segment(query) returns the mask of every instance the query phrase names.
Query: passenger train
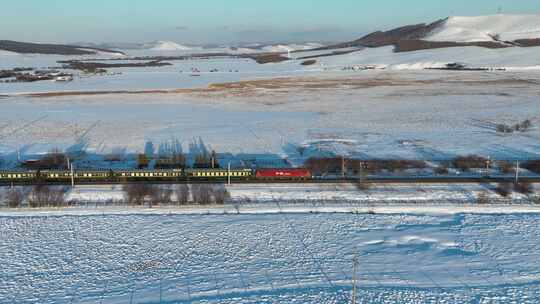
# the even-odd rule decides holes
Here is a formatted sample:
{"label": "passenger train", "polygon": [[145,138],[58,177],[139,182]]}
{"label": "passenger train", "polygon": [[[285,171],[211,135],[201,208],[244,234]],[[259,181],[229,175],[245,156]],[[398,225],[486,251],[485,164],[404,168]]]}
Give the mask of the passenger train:
{"label": "passenger train", "polygon": [[15,183],[19,184],[44,182],[49,183],[68,184],[72,182],[76,183],[95,182],[93,183],[104,182],[166,182],[205,181],[203,182],[213,181],[217,182],[232,181],[298,180],[304,180],[311,179],[312,175],[309,170],[302,168],[284,168],[280,169],[259,169],[255,170],[249,169],[183,169],[157,170],[119,170],[115,169],[101,170],[79,170],[69,171],[47,170],[23,171],[0,171],[0,183],[5,184]]}

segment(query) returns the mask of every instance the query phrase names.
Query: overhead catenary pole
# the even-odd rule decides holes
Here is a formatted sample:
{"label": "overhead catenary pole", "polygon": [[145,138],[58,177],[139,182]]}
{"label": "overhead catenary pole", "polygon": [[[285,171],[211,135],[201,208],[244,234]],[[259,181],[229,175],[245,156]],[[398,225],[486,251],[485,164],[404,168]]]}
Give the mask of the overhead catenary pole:
{"label": "overhead catenary pole", "polygon": [[231,183],[231,163],[229,160],[228,165],[228,175],[227,173],[228,179],[228,185],[232,184]]}
{"label": "overhead catenary pole", "polygon": [[358,257],[355,253],[355,255],[353,259],[353,274],[352,278],[353,284],[352,289],[353,287],[352,293],[351,304],[356,304],[357,294],[357,275],[358,261]]}
{"label": "overhead catenary pole", "polygon": [[346,174],[345,169],[345,158],[343,154],[341,157],[341,164],[342,178],[345,178]]}
{"label": "overhead catenary pole", "polygon": [[515,176],[515,184],[518,184],[519,182],[519,174],[520,166],[519,159],[517,162],[516,160]]}
{"label": "overhead catenary pole", "polygon": [[71,186],[73,189],[75,184],[74,177],[74,173],[73,166],[71,163],[70,169],[71,185]]}

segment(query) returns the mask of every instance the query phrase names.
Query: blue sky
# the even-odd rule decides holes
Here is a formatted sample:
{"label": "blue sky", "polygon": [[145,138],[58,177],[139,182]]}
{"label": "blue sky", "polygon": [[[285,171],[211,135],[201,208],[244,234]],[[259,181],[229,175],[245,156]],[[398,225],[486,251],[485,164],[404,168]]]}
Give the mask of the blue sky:
{"label": "blue sky", "polygon": [[337,41],[356,38],[370,31],[414,23],[428,22],[451,15],[477,15],[496,14],[500,8],[506,14],[517,13],[540,14],[540,0],[350,0],[195,0],[3,0],[0,11],[0,39],[48,42],[138,42],[161,40],[172,40],[182,43],[200,43],[298,41],[320,40],[327,41]]}

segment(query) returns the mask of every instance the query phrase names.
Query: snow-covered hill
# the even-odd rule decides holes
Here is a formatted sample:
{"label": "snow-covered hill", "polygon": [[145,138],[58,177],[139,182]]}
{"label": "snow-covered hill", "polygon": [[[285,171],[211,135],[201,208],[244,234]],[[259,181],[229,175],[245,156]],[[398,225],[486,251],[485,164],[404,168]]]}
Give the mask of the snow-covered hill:
{"label": "snow-covered hill", "polygon": [[322,44],[318,43],[306,43],[304,44],[286,44],[270,45],[262,47],[262,50],[268,52],[285,52],[301,50],[307,50],[319,48],[323,46]]}
{"label": "snow-covered hill", "polygon": [[150,49],[150,50],[155,51],[188,51],[193,49],[187,46],[181,45],[171,41],[157,41]]}
{"label": "snow-covered hill", "polygon": [[472,42],[499,40],[504,41],[513,41],[523,39],[533,39],[540,38],[540,15],[506,15],[500,14],[498,15],[472,17],[450,17],[437,28],[426,36],[424,40],[435,41]]}

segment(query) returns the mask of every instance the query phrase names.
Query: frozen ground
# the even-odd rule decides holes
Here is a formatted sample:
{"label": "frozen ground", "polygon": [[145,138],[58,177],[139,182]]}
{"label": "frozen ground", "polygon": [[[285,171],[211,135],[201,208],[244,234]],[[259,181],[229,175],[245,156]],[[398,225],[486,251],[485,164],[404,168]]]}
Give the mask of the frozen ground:
{"label": "frozen ground", "polygon": [[347,303],[350,297],[353,255],[358,255],[359,303],[536,303],[540,300],[539,233],[540,215],[523,213],[493,215],[471,214],[438,215],[390,214],[385,215],[353,214],[185,215],[121,215],[0,217],[1,245],[0,258],[3,262],[0,285],[0,303],[304,303]]}

